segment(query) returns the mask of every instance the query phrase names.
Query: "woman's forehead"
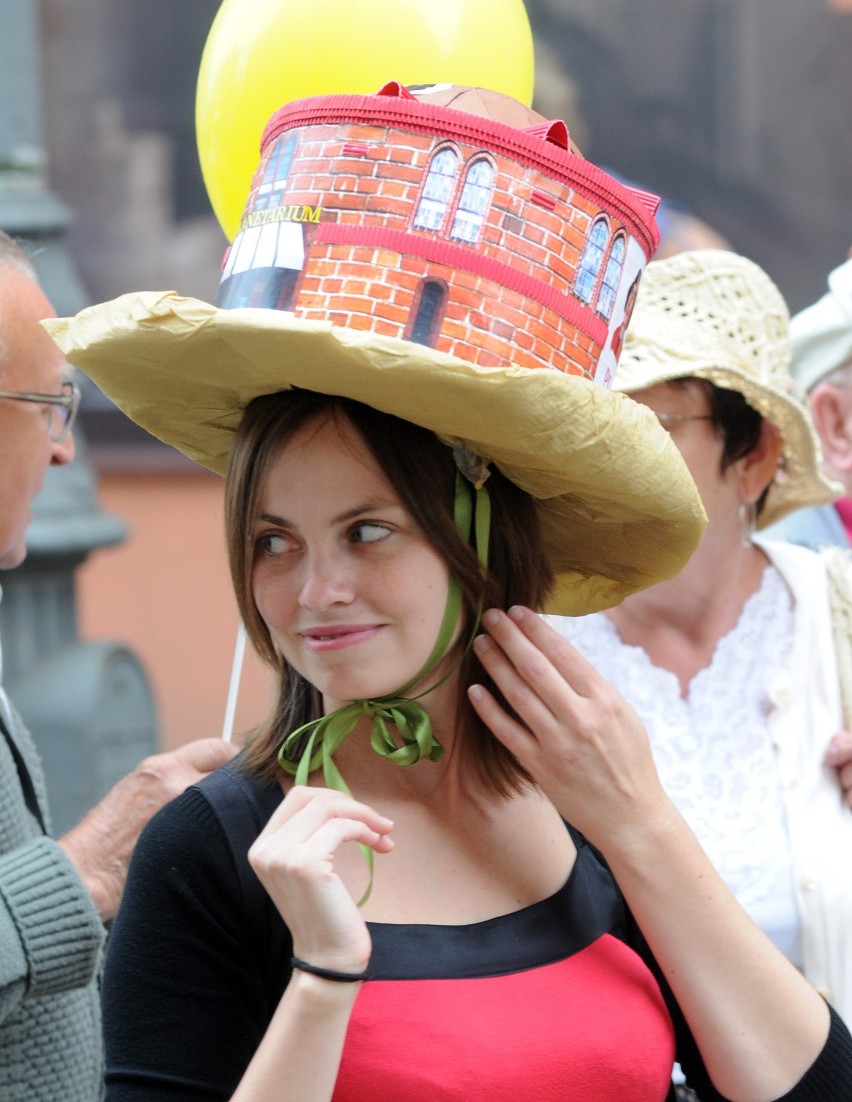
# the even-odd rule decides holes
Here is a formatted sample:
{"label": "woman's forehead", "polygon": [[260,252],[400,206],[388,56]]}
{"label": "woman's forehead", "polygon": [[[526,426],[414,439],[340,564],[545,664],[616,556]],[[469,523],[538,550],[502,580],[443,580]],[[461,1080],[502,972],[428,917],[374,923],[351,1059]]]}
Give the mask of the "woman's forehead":
{"label": "woman's forehead", "polygon": [[651,386],[629,392],[632,397],[637,400],[650,403],[659,398],[685,397],[689,399],[698,398],[709,399],[708,389],[711,384],[700,378],[687,376],[664,381]]}

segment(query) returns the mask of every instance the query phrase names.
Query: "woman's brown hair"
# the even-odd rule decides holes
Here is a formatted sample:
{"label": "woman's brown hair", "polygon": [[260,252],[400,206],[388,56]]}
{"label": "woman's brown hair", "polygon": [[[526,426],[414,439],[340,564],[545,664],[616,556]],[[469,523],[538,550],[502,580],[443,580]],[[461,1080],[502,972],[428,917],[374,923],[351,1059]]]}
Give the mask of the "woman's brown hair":
{"label": "woman's brown hair", "polygon": [[[246,765],[265,779],[281,776],[277,756],[287,734],[322,714],[319,692],[278,655],[253,599],[252,578],[255,549],[252,535],[263,481],[272,461],[294,434],[309,422],[344,418],[351,423],[427,539],[443,557],[462,587],[464,620],[471,628],[479,607],[508,607],[515,603],[540,608],[552,583],[552,571],[542,546],[535,501],[493,468],[487,482],[492,515],[487,576],[484,580],[476,551],[456,530],[453,510],[456,468],[452,450],[428,430],[349,399],[295,389],[255,399],[249,404],[232,446],[226,481],[225,516],[230,570],[238,605],[248,635],[258,653],[278,674],[276,704],[270,717],[248,736],[245,754]],[[527,781],[525,771],[484,726],[466,700],[465,687],[475,681],[485,683],[500,700],[500,696],[471,650],[460,666],[459,728],[456,743],[485,787],[505,796]]]}

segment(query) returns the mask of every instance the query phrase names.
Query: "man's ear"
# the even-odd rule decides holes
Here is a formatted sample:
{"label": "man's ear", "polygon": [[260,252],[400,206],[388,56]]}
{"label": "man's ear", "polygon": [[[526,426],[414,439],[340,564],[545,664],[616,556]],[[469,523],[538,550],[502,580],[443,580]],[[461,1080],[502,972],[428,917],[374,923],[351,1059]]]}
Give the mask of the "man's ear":
{"label": "man's ear", "polygon": [[756,502],[775,476],[782,449],[782,440],[778,428],[764,417],[758,442],[748,454],[738,461],[739,473],[740,500],[746,502]]}
{"label": "man's ear", "polygon": [[809,406],[813,422],[820,440],[826,461],[840,474],[847,474],[852,471],[852,390],[829,383],[824,383],[816,386],[809,396]]}

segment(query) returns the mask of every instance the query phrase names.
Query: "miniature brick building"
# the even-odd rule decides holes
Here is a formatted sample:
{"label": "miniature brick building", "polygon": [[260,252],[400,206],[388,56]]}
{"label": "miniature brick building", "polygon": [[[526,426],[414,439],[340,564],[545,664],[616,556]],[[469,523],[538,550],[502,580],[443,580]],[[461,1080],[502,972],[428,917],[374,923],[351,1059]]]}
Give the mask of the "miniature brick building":
{"label": "miniature brick building", "polygon": [[[417,95],[393,83],[372,96],[333,95],[300,100],[277,112],[265,131],[261,159],[241,223],[224,264],[218,305],[274,307],[310,319],[421,343],[483,367],[552,368],[610,382],[640,272],[659,242],[654,216],[658,198],[620,184],[572,150],[564,123],[548,122],[507,97],[472,89],[438,87],[437,95]],[[493,115],[517,118],[528,125],[512,125]]]}

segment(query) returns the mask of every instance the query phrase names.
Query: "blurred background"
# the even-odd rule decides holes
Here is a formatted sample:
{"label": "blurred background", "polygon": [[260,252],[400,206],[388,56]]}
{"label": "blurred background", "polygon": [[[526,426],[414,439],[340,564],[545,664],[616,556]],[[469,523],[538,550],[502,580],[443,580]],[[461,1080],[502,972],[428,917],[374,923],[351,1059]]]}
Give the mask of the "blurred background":
{"label": "blurred background", "polygon": [[[730,246],[766,268],[795,311],[823,294],[827,273],[845,258],[852,242],[852,0],[525,0],[535,40],[536,88],[533,107],[550,118],[563,118],[586,157],[664,197],[660,215],[664,252],[706,245]],[[133,289],[173,289],[212,300],[226,241],[212,213],[198,166],[194,127],[194,100],[199,61],[219,0],[0,0],[0,226],[10,232],[32,233],[33,213],[21,200],[35,183],[46,249],[41,262],[45,285],[61,314]],[[237,622],[225,564],[221,484],[129,423],[88,385],[81,420],[83,450],[77,497],[98,533],[72,556],[63,584],[75,635],[85,643],[117,640],[138,666],[135,678],[148,693],[150,716],[126,757],[148,743],[166,747],[221,732]],[[9,651],[21,652],[20,638],[38,629],[39,605],[26,604],[11,645],[14,579],[6,575],[1,620],[8,675],[23,685],[28,672],[9,666]],[[236,728],[243,731],[264,714],[269,700],[266,674],[250,657],[236,712]],[[33,525],[36,552],[47,517],[68,510],[66,489],[49,483]],[[79,800],[93,799],[111,778],[104,773]],[[62,771],[54,768],[52,785],[63,785]],[[21,570],[41,570],[38,556]]]}

